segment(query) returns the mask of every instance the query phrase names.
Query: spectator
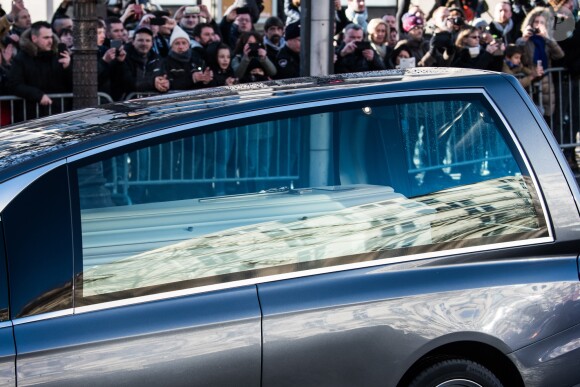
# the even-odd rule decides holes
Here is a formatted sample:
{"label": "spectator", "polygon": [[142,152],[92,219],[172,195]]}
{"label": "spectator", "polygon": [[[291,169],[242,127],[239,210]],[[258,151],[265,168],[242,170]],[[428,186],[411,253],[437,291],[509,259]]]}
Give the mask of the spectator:
{"label": "spectator", "polygon": [[284,24],[281,19],[275,16],[272,16],[265,20],[264,29],[264,34],[265,32],[263,43],[267,51],[268,58],[274,63],[278,54],[285,44],[284,36]]}
{"label": "spectator", "polygon": [[502,68],[502,72],[516,76],[521,85],[525,88],[528,88],[534,80],[544,76],[543,69],[539,69],[541,72],[537,72],[527,67],[523,66],[522,62],[523,48],[514,44],[510,44],[506,49]]}
{"label": "spectator", "polygon": [[217,42],[218,43],[212,43],[208,48],[208,59],[212,73],[213,71],[213,79],[210,85],[213,86],[230,86],[238,83],[231,65],[231,49],[226,44]]}
{"label": "spectator", "polygon": [[[389,59],[392,67],[397,69],[401,68],[414,67],[407,63],[412,63],[411,59],[416,59],[412,56],[411,51],[406,44],[398,44],[396,48],[392,52]],[[405,65],[401,65],[402,62]],[[415,64],[416,66],[416,61]]]}
{"label": "spectator", "polygon": [[170,49],[170,38],[173,30],[176,25],[176,21],[172,18],[164,11],[158,11],[154,13],[155,17],[164,19],[165,23],[163,25],[159,25],[157,33],[154,38],[154,51],[156,52],[163,58],[167,57]]}
{"label": "spectator", "polygon": [[503,1],[496,4],[494,10],[494,17],[489,27],[489,32],[493,37],[495,39],[503,39],[504,44],[508,45],[516,42],[516,41],[520,35],[520,31],[518,31],[512,19],[512,7],[508,1]]}
{"label": "spectator", "polygon": [[71,29],[65,28],[66,29],[61,29],[57,35],[61,43],[62,43],[66,44],[67,48],[72,52],[73,44],[74,44],[73,39],[73,33]]}
{"label": "spectator", "polygon": [[395,16],[391,14],[385,14],[382,19],[386,22],[389,27],[389,33],[387,37],[387,41],[388,45],[390,48],[394,48],[397,43],[399,39],[398,33],[397,22]]}
{"label": "spectator", "polygon": [[239,36],[243,32],[249,32],[254,30],[253,24],[251,22],[251,18],[247,10],[237,8],[235,5],[230,6],[227,10],[219,25],[220,34],[223,42],[227,44],[231,47],[235,47]]}
{"label": "spectator", "polygon": [[117,58],[121,65],[112,69],[112,85],[115,89],[120,86],[122,92],[126,93],[137,92],[147,92],[145,93],[158,92],[163,93],[169,90],[169,82],[161,58],[152,50],[153,42],[153,33],[149,28],[143,27],[139,27],[135,32],[133,41],[125,45],[126,58]]}
{"label": "spectator", "polygon": [[31,18],[29,12],[26,8],[21,8],[18,12],[14,18],[14,20],[10,34],[15,34],[19,36],[26,30],[31,27],[32,21],[31,23]]}
{"label": "spectator", "polygon": [[[6,13],[0,17],[0,40],[11,34],[10,29],[12,24],[16,19],[19,12],[24,9],[23,0],[12,0],[12,6],[11,10],[7,15]],[[18,43],[19,35],[13,33],[12,39]]]}
{"label": "spectator", "polygon": [[236,78],[242,83],[268,80],[276,75],[276,66],[268,59],[266,51],[260,42],[263,40],[260,34],[256,32],[245,32],[240,36],[234,52],[235,56],[232,62],[232,66],[234,70]]}
{"label": "spectator", "polygon": [[371,46],[380,57],[383,62],[387,68],[391,68],[389,60],[390,55],[392,50],[388,45],[387,41],[390,31],[390,29],[386,22],[381,19],[376,18],[369,21],[367,29],[369,40],[371,42]]}
{"label": "spectator", "polygon": [[0,95],[6,94],[7,80],[8,74],[10,70],[16,50],[15,48],[18,43],[10,35],[6,35],[0,42]]}
{"label": "spectator", "polygon": [[401,44],[406,45],[410,51],[412,57],[414,57],[417,63],[428,53],[430,47],[429,42],[424,37],[424,20],[415,14],[406,14],[403,18],[403,28],[406,33],[405,38],[399,41],[395,47],[395,48]]}
{"label": "spectator", "polygon": [[213,42],[214,34],[214,30],[211,25],[204,23],[200,23],[194,28],[193,35],[193,42],[191,46],[192,48],[193,54],[197,56],[199,61],[200,60],[205,63],[207,60],[206,55],[206,51],[209,44]]}
{"label": "spectator", "polygon": [[[521,27],[522,37],[517,40],[516,44],[523,47],[524,52],[523,61],[524,65],[531,68],[537,72],[540,72],[551,67],[551,61],[564,57],[564,52],[557,42],[551,38],[547,24],[549,17],[549,11],[545,8],[539,7],[533,9],[526,17],[523,22]],[[543,99],[542,104],[545,116],[551,116],[555,108],[555,94],[551,78],[549,75],[542,78]]]}
{"label": "spectator", "polygon": [[300,49],[301,51],[300,21],[293,23],[286,26],[285,37],[286,44],[279,52],[275,62],[277,71],[276,78],[279,79],[284,79],[298,77],[300,76]]}
{"label": "spectator", "polygon": [[55,15],[55,16],[52,23],[52,28],[54,32],[57,36],[60,36],[61,31],[65,29],[69,30],[72,34],[73,26],[73,21],[71,17],[65,14],[61,14],[63,15]]}
{"label": "spectator", "polygon": [[258,23],[261,13],[264,9],[263,0],[235,0],[234,5],[238,8],[247,8],[250,16],[252,24]]}
{"label": "spectator", "polygon": [[454,27],[458,21],[449,16],[449,10],[445,7],[439,7],[434,11],[432,21],[430,21],[433,32],[429,45],[429,52],[425,54],[418,64],[420,66],[429,66],[438,67],[449,66],[455,54],[455,41],[456,39]]}
{"label": "spectator", "polygon": [[501,71],[503,63],[503,51],[495,41],[487,45],[484,49],[480,46],[481,32],[475,27],[469,26],[460,31],[455,44],[457,48],[454,60],[452,62],[452,67],[470,68],[497,71]]}
{"label": "spectator", "polygon": [[185,31],[190,37],[191,43],[193,43],[193,30],[197,24],[201,23],[201,6],[184,6],[180,8],[181,12],[180,13],[179,9],[176,15],[181,14],[178,24],[184,32]]}
{"label": "spectator", "polygon": [[300,22],[301,17],[300,14],[300,0],[284,0],[284,11],[286,18],[286,25],[288,25],[296,22]]}
{"label": "spectator", "polygon": [[347,19],[352,23],[356,25],[361,26],[363,31],[367,31],[368,19],[368,14],[365,3],[365,0],[347,0],[347,7],[345,11]]}
{"label": "spectator", "polygon": [[8,75],[8,88],[16,95],[28,101],[41,104],[40,115],[45,116],[51,111],[63,111],[64,107],[56,100],[53,109],[46,108],[53,104],[53,100],[47,95],[53,93],[70,93],[72,89],[72,73],[71,58],[68,51],[59,53],[57,49],[57,39],[52,30],[50,24],[44,21],[32,23],[31,28],[22,34],[19,43],[20,50],[14,59]]}
{"label": "spectator", "polygon": [[361,26],[354,24],[350,24],[345,28],[344,35],[344,41],[336,50],[337,59],[335,63],[335,73],[362,72],[376,70],[382,70],[386,68],[380,57],[372,48],[369,42],[363,42],[363,30]]}
{"label": "spectator", "polygon": [[116,17],[109,17],[105,20],[106,28],[106,36],[107,38],[104,44],[105,46],[110,47],[110,40],[117,40],[124,41],[124,43],[127,43],[124,38],[124,34],[125,30],[122,20]]}
{"label": "spectator", "polygon": [[209,67],[204,69],[205,63],[196,55],[192,55],[193,53],[190,47],[190,36],[177,25],[173,30],[170,40],[170,45],[171,49],[166,60],[166,68],[171,90],[189,90],[206,86],[212,81],[213,77],[212,71]]}
{"label": "spectator", "polygon": [[127,28],[132,29],[136,27],[139,23],[144,13],[143,5],[136,3],[131,3],[126,6],[125,10],[120,18],[124,26],[127,26]]}

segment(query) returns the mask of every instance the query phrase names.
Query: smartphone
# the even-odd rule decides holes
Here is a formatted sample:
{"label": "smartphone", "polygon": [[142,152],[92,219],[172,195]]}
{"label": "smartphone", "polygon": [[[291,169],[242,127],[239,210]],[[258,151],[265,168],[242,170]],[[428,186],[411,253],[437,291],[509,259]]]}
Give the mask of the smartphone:
{"label": "smartphone", "polygon": [[166,21],[166,19],[162,17],[155,17],[150,20],[150,24],[153,25],[160,26],[165,25]]}
{"label": "smartphone", "polygon": [[263,46],[259,43],[250,43],[248,44],[250,49],[249,56],[252,57],[257,57],[258,55],[258,49],[262,47]]}
{"label": "smartphone", "polygon": [[358,41],[360,42],[355,42],[357,48],[357,52],[361,52],[368,49],[372,49],[371,48],[370,42],[366,41]]}
{"label": "smartphone", "polygon": [[58,43],[58,52],[59,54],[63,52],[68,51],[67,45],[64,43]]}
{"label": "smartphone", "polygon": [[118,39],[114,39],[110,41],[110,46],[111,48],[120,49],[123,44],[123,41]]}
{"label": "smartphone", "polygon": [[198,14],[202,11],[201,10],[200,6],[196,6],[198,5],[194,6],[189,6],[185,8],[185,13],[188,14]]}

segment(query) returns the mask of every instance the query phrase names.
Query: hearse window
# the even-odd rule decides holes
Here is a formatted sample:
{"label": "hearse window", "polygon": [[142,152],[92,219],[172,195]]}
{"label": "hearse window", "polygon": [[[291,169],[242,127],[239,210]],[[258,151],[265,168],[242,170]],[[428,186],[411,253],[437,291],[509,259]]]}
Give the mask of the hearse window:
{"label": "hearse window", "polygon": [[207,132],[150,143],[85,163],[77,169],[82,239],[82,276],[78,276],[78,305],[258,277],[432,251],[493,244],[548,236],[547,228],[532,182],[508,133],[484,99],[478,97],[458,96],[427,100],[363,103],[329,107],[326,111],[292,112],[246,122],[232,121],[230,126],[209,128]]}

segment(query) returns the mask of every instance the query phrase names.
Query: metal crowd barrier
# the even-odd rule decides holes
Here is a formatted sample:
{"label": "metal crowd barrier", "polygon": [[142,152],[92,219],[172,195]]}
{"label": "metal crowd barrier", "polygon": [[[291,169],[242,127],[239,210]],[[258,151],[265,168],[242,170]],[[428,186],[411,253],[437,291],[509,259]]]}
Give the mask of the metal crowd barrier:
{"label": "metal crowd barrier", "polygon": [[[66,112],[72,110],[73,93],[59,93],[57,94],[47,94],[53,102],[51,105],[43,106],[38,103],[32,102],[13,95],[0,96],[0,126],[5,126],[19,122],[59,113]],[[113,99],[108,94],[99,92],[98,94],[99,100],[99,104],[112,103]]]}
{"label": "metal crowd barrier", "polygon": [[528,92],[554,134],[560,145],[563,150],[572,150],[580,146],[580,78],[571,77],[567,70],[561,67],[545,69],[545,77],[548,77],[549,82],[544,82],[545,87],[542,86],[542,80],[534,82],[527,88]]}

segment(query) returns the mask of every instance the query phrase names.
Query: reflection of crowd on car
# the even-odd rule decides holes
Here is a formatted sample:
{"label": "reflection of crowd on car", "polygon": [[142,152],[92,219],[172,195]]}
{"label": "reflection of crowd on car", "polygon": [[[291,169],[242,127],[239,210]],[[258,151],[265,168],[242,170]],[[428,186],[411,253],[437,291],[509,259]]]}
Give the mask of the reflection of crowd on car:
{"label": "reflection of crowd on car", "polygon": [[[578,17],[578,0],[550,0],[544,4],[539,0],[503,0],[488,10],[485,1],[455,0],[436,0],[428,13],[413,4],[399,21],[391,14],[369,20],[365,0],[349,0],[346,7],[341,6],[341,0],[329,0],[335,3],[335,41],[334,72],[338,73],[425,66],[446,66],[482,69],[522,74],[520,81],[525,86],[539,79],[547,91],[552,80],[543,73],[552,66],[565,66],[574,76],[580,73]],[[97,37],[98,53],[98,89],[118,101],[133,92],[159,93],[265,80],[297,77],[300,73],[300,0],[286,0],[282,17],[271,16],[258,26],[263,6],[261,0],[236,0],[219,21],[215,19],[206,6],[182,6],[173,14],[136,1],[119,0],[119,7],[110,10],[107,17],[99,20]],[[23,0],[15,0],[10,11],[0,18],[0,94],[17,96],[44,106],[53,104],[49,94],[72,92],[73,29],[72,0],[63,0],[51,21],[32,21]],[[552,26],[566,19],[571,20],[575,28],[565,39],[555,40]],[[543,113],[549,116],[555,107],[546,102]],[[491,20],[482,19],[483,12],[493,16]]]}

